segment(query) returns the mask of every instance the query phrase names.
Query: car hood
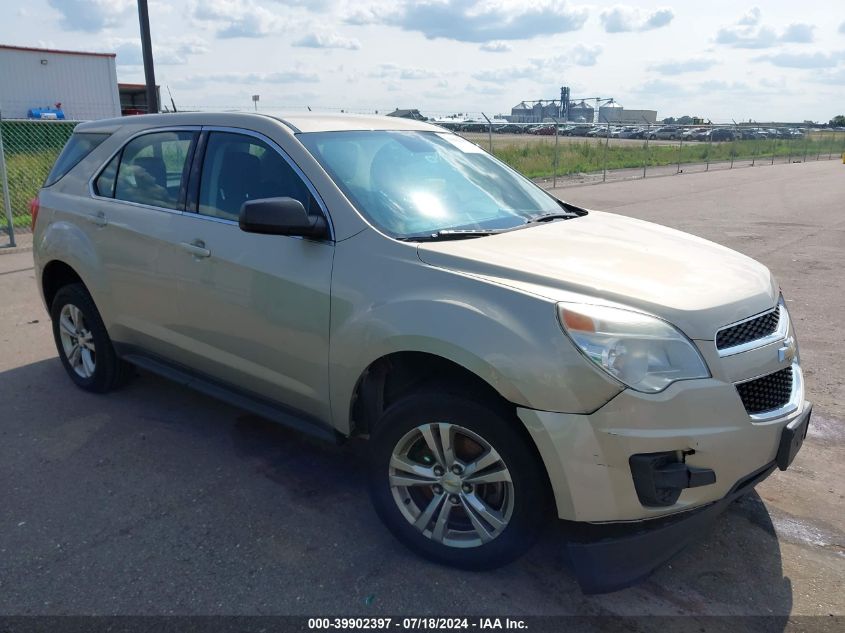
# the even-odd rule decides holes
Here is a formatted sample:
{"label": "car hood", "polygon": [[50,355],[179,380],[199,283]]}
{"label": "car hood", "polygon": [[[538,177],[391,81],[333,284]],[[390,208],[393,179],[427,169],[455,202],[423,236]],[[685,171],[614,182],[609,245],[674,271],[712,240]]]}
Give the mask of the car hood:
{"label": "car hood", "polygon": [[427,264],[481,277],[558,301],[577,301],[611,305],[620,304],[651,313],[668,320],[694,339],[713,340],[719,327],[772,308],[777,301],[778,287],[767,268],[749,257],[709,241],[666,227],[609,213],[592,211],[588,215],[570,220],[560,220],[481,238],[421,243],[418,247],[418,257]]}

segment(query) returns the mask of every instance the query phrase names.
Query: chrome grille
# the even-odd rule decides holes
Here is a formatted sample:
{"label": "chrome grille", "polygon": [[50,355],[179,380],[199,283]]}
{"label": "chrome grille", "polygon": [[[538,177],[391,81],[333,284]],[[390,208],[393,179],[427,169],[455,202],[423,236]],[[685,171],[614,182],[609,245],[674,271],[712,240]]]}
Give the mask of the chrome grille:
{"label": "chrome grille", "polygon": [[791,366],[771,374],[736,385],[738,393],[747,412],[752,415],[774,410],[782,407],[789,403],[793,385],[793,370]]}
{"label": "chrome grille", "polygon": [[716,345],[718,350],[724,350],[768,336],[777,330],[780,319],[780,308],[775,309],[759,316],[723,329],[716,333]]}

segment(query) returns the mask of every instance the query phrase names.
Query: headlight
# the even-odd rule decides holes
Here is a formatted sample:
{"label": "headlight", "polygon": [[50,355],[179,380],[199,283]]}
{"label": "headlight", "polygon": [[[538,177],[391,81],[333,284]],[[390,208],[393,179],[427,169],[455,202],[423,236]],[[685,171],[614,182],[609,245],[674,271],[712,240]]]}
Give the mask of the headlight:
{"label": "headlight", "polygon": [[557,307],[560,322],[565,331],[585,356],[617,380],[635,390],[648,393],[660,392],[674,381],[710,377],[709,370],[697,349],[687,337],[676,328],[664,321],[654,317],[628,310],[580,304],[559,303]]}

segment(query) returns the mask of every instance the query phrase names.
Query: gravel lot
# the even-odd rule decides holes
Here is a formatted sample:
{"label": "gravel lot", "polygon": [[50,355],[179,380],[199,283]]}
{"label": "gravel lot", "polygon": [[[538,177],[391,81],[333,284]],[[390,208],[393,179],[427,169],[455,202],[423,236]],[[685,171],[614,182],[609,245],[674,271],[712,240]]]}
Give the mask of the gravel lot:
{"label": "gravel lot", "polygon": [[[829,161],[567,188],[561,195],[574,203],[668,224],[728,245],[763,261],[777,275],[797,324],[810,399],[816,411],[805,447],[787,473],[776,473],[728,511],[712,531],[639,586],[607,596],[583,597],[561,559],[560,535],[554,525],[526,557],[504,569],[486,573],[459,572],[419,560],[394,541],[371,511],[362,480],[362,450],[358,442],[341,447],[323,445],[145,373],[119,392],[101,397],[74,389],[56,359],[47,316],[37,295],[30,253],[0,255],[0,537],[0,614],[392,614],[767,615],[766,627],[789,628],[787,615],[822,615],[832,626],[845,612],[845,405],[843,316],[845,302],[845,164]],[[632,630],[664,628],[660,621],[642,620]]]}

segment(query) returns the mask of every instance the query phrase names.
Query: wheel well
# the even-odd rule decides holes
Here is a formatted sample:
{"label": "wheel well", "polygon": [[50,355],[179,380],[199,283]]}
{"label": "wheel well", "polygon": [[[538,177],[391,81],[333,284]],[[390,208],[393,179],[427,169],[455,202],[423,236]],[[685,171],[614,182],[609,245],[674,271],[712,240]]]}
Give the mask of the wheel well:
{"label": "wheel well", "polygon": [[508,402],[488,383],[477,375],[458,364],[436,355],[422,352],[398,352],[380,358],[369,365],[360,378],[353,396],[350,413],[353,435],[368,435],[371,426],[393,402],[412,389],[435,383],[440,387],[464,395],[471,394],[475,397],[514,410],[514,405]]}
{"label": "wheel well", "polygon": [[67,264],[61,261],[53,260],[46,265],[42,274],[42,287],[45,301],[49,310],[52,305],[53,300],[57,292],[63,287],[70,284],[76,283],[85,284],[76,271]]}
{"label": "wheel well", "polygon": [[489,383],[461,365],[436,355],[420,352],[398,352],[382,357],[370,364],[359,380],[354,393],[350,410],[351,436],[369,435],[371,427],[391,404],[413,389],[434,385],[448,392],[483,401],[501,411],[505,418],[512,418],[542,467],[549,501],[554,501],[554,493],[541,455],[534,440],[516,414],[516,405],[508,401]]}

